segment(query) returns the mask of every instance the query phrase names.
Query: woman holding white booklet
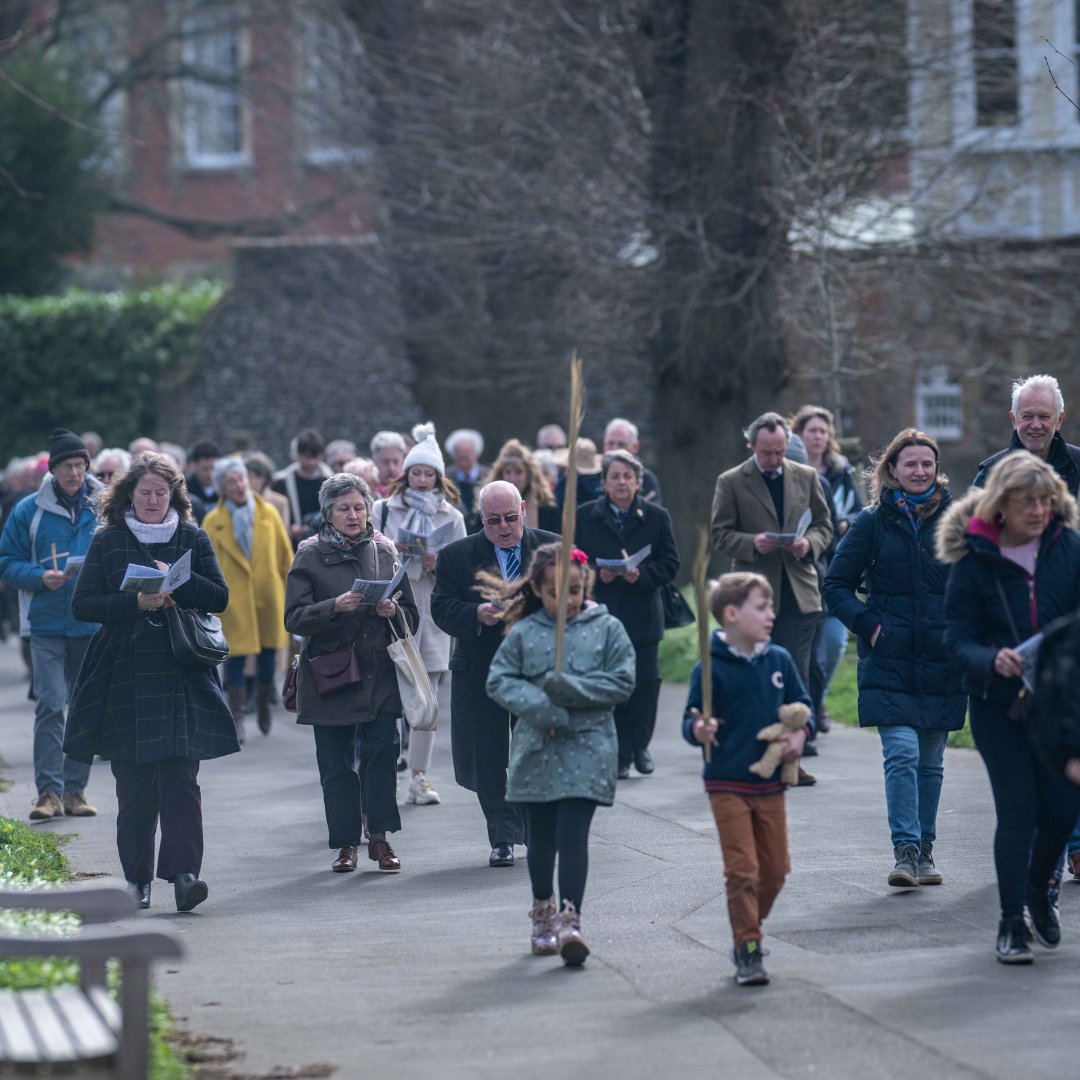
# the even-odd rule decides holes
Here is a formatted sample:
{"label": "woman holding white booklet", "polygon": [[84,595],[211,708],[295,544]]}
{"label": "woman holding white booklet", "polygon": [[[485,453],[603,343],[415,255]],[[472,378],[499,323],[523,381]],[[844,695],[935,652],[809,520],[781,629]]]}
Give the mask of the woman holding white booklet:
{"label": "woman holding white booklet", "polygon": [[[96,753],[110,761],[118,799],[117,846],[125,877],[142,907],[149,907],[156,834],[160,822],[161,837],[156,875],[174,884],[176,909],[187,912],[207,898],[207,885],[199,879],[203,850],[202,807],[198,776],[200,762],[239,750],[232,719],[215,668],[183,666],[173,654],[162,611],[167,604],[216,613],[226,610],[229,594],[207,534],[194,523],[184,481],[171,459],[156,453],[141,453],[102,495],[99,505],[100,526],[91,543],[74,592],[72,609],[76,617],[101,624],[90,644],[74,688],[66,731],[65,752],[88,764]],[[155,591],[123,589],[123,581],[137,577],[140,569],[154,571],[141,579]]]}
{"label": "woman holding white booklet", "polygon": [[[458,498],[455,486],[445,475],[445,464],[431,424],[415,426],[412,436],[418,441],[405,458],[403,475],[394,485],[388,498],[374,503],[373,518],[375,527],[396,542],[399,553],[413,556],[407,571],[420,616],[416,639],[432,688],[436,693],[449,668],[450,637],[433,623],[430,602],[435,582],[435,568],[438,550],[466,535],[464,518],[457,506]],[[439,804],[440,796],[428,778],[436,732],[413,730],[410,734],[408,761],[411,777],[407,798],[410,804]]]}
{"label": "woman holding white booklet", "polygon": [[675,579],[680,563],[669,512],[640,496],[644,466],[627,450],[613,450],[604,455],[600,464],[604,496],[578,506],[575,540],[598,572],[593,596],[626,628],[636,653],[636,686],[630,698],[614,710],[618,741],[618,777],[628,779],[631,763],[642,776],[655,771],[648,748],[654,728],[661,680],[658,669],[658,646],[665,632],[661,588]]}

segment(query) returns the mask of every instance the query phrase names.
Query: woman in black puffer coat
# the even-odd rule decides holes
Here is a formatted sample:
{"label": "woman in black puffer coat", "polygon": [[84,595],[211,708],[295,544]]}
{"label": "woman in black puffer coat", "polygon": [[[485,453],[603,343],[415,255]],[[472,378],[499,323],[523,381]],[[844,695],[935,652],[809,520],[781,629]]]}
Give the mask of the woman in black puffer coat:
{"label": "woman in black puffer coat", "polygon": [[1080,811],[1080,791],[1047,767],[1037,753],[1023,713],[1025,660],[1015,647],[1080,605],[1080,534],[1076,530],[1078,507],[1053,467],[1028,452],[1016,452],[1003,459],[991,469],[984,491],[974,489],[947,513],[938,536],[938,557],[952,565],[946,596],[946,646],[962,670],[970,702],[972,732],[990,778],[997,816],[994,850],[1001,910],[996,956],[1004,963],[1031,963],[1024,907],[1037,940],[1048,948],[1060,942],[1060,926],[1052,893],[1055,867]]}
{"label": "woman in black puffer coat", "polygon": [[[830,611],[856,635],[858,650],[859,725],[878,728],[883,750],[886,800],[895,861],[888,884],[901,887],[942,883],[931,853],[936,837],[936,817],[943,775],[943,758],[948,732],[963,727],[965,706],[960,674],[944,650],[944,599],[948,570],[934,555],[935,533],[951,500],[947,479],[939,470],[938,444],[927,434],[907,428],[898,434],[875,463],[870,485],[871,503],[855,520],[842,539],[827,573],[822,594]],[[865,579],[865,601],[856,594]]]}

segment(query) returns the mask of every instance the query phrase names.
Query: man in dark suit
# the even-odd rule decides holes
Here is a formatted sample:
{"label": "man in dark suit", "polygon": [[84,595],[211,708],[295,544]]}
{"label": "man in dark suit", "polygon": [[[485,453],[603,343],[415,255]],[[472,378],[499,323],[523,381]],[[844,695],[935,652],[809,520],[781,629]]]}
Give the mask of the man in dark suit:
{"label": "man in dark suit", "polygon": [[511,716],[487,697],[485,686],[490,664],[503,637],[497,609],[482,598],[476,587],[475,573],[482,569],[499,572],[507,581],[526,571],[532,552],[542,544],[559,540],[555,534],[525,527],[525,504],[516,488],[506,481],[495,481],[483,488],[477,508],[483,530],[450,544],[439,553],[431,610],[435,624],[455,639],[449,665],[451,673],[451,746],[457,783],[477,794],[487,822],[491,866],[513,866],[513,845],[525,843],[523,818],[518,808],[505,799]]}

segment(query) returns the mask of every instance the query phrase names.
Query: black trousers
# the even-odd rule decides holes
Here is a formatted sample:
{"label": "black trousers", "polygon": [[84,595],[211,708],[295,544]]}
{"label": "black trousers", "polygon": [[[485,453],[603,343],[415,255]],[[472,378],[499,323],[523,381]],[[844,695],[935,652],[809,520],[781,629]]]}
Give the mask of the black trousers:
{"label": "black trousers", "polygon": [[973,737],[989,774],[997,817],[993,849],[1003,918],[1020,916],[1027,901],[1028,889],[1044,895],[1080,812],[1080,789],[1048,770],[1037,757],[1020,722],[1009,720],[1001,708],[971,697],[970,715]]}
{"label": "black trousers", "polygon": [[396,765],[400,743],[396,715],[385,711],[366,723],[354,725],[313,725],[316,755],[323,795],[329,847],[333,849],[348,845],[361,846],[363,835],[363,821],[366,813],[369,835],[400,831],[400,817],[396,801]]}
{"label": "black trousers", "polygon": [[160,819],[161,840],[157,861],[157,876],[169,881],[182,872],[199,876],[203,855],[203,839],[201,791],[197,781],[199,761],[172,757],[156,763],[142,764],[115,760],[111,762],[118,802],[117,829],[118,852],[126,881],[148,883],[154,879],[155,838]]}
{"label": "black trousers", "polygon": [[507,801],[504,792],[478,792],[477,796],[486,820],[489,843],[491,847],[505,844],[510,845],[520,845],[526,843],[526,826],[523,814],[519,805]]}
{"label": "black trousers", "polygon": [[529,841],[527,859],[534,898],[545,899],[553,894],[556,857],[558,861],[560,903],[571,902],[580,913],[588,870],[588,839],[591,822],[597,803],[586,798],[568,798],[550,802],[523,804],[529,830]]}
{"label": "black trousers", "polygon": [[658,643],[635,645],[635,688],[631,696],[623,703],[614,708],[614,717],[618,739],[619,766],[627,766],[632,762],[634,751],[647,749],[654,732],[661,680],[658,671]]}
{"label": "black trousers", "polygon": [[776,616],[771,641],[791,653],[804,687],[809,694],[811,660],[815,635],[822,616],[821,611],[805,614],[801,613],[786,574],[781,573],[782,583],[779,610]]}

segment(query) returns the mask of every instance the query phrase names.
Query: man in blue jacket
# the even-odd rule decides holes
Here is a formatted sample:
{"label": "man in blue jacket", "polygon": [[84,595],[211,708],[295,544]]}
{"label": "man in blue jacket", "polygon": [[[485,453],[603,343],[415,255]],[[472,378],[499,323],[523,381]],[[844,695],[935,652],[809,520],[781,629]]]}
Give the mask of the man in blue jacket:
{"label": "man in blue jacket", "polygon": [[87,473],[90,458],[84,443],[71,431],[56,429],[49,438],[49,470],[38,491],[23,498],[12,511],[0,536],[0,578],[20,591],[20,633],[30,639],[36,705],[33,750],[37,798],[29,816],[36,821],[65,816],[93,816],[97,811],[83,796],[91,767],[64,756],[65,709],[84,654],[97,625],[76,620],[70,611],[77,569],[67,567],[71,556],[85,556],[97,523],[94,503],[103,485]]}

